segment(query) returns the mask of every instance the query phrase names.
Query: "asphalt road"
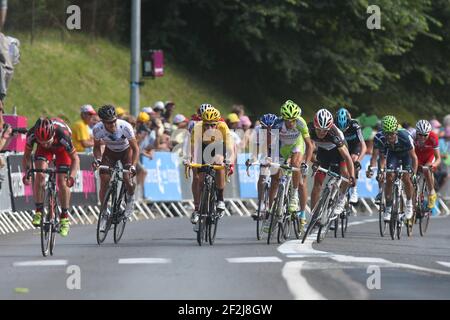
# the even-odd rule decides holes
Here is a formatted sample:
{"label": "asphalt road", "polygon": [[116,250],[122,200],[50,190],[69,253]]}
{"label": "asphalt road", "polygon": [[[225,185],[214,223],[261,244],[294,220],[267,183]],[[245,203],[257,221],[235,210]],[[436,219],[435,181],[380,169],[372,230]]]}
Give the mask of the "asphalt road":
{"label": "asphalt road", "polygon": [[378,231],[378,221],[372,217],[352,217],[346,238],[334,238],[331,232],[323,243],[316,244],[311,237],[304,245],[297,240],[292,240],[280,245],[256,240],[255,223],[250,217],[224,217],[220,222],[216,244],[199,247],[192,226],[187,218],[176,218],[142,221],[128,224],[121,242],[115,245],[110,234],[103,245],[97,246],[94,225],[72,227],[69,237],[64,239],[58,236],[55,255],[46,259],[41,256],[38,230],[0,236],[0,299],[234,299],[427,299],[450,299],[450,218],[434,218],[431,222],[429,233],[422,239],[415,229],[413,237],[392,241],[390,237],[380,238]]}

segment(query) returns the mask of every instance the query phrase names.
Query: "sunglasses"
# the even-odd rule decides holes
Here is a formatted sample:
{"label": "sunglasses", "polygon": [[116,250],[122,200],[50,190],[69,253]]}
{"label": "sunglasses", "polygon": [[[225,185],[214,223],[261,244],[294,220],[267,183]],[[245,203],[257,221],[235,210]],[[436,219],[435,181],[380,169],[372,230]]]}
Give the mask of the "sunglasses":
{"label": "sunglasses", "polygon": [[112,121],[102,121],[104,124],[109,125],[113,124],[117,122],[117,119],[116,119]]}
{"label": "sunglasses", "polygon": [[217,123],[205,123],[204,126],[207,127],[213,127],[217,126]]}
{"label": "sunglasses", "polygon": [[423,137],[427,137],[428,135],[429,134],[425,134],[417,133],[417,135]]}

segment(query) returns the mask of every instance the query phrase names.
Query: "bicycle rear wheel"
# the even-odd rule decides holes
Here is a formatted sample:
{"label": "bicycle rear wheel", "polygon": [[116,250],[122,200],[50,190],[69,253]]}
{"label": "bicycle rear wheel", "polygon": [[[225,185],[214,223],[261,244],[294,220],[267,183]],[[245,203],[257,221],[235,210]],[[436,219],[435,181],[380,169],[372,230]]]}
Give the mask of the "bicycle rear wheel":
{"label": "bicycle rear wheel", "polygon": [[[429,208],[427,207],[424,208],[423,203],[422,201],[421,206],[421,215],[419,223],[420,235],[423,236],[426,234],[429,224],[430,217],[431,213]],[[427,189],[426,184],[426,183],[423,184],[422,192],[422,196],[423,198]]]}
{"label": "bicycle rear wheel", "polygon": [[[268,214],[267,213],[269,210],[269,187],[267,186],[266,185],[264,191],[262,195],[260,195],[260,198],[258,202],[257,221],[256,228],[257,235],[257,239],[260,240],[263,238],[264,234],[263,230],[264,226],[268,223],[267,218]],[[264,204],[264,210],[261,209]]]}
{"label": "bicycle rear wheel", "polygon": [[111,226],[112,222],[112,218],[114,209],[113,200],[113,190],[109,187],[104,198],[98,218],[96,234],[97,238],[97,242],[99,245],[103,243],[106,238]]}
{"label": "bicycle rear wheel", "polygon": [[124,184],[122,184],[120,193],[116,203],[114,207],[115,207],[114,214],[115,218],[114,225],[114,242],[117,244],[121,239],[123,235],[127,221],[127,220],[124,216],[124,210],[121,209],[121,205],[125,197],[125,191]]}
{"label": "bicycle rear wheel", "polygon": [[[404,211],[404,202],[402,198],[399,198],[400,202],[400,209],[399,213],[397,217],[398,218],[397,225],[397,239],[400,240],[401,238],[402,228],[403,228],[405,216]],[[401,211],[401,216],[400,214]]]}

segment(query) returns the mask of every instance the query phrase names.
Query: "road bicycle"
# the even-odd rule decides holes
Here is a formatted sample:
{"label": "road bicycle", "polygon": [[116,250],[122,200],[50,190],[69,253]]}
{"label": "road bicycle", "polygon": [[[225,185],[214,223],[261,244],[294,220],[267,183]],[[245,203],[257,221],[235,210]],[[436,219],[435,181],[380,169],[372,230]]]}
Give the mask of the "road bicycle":
{"label": "road bicycle", "polygon": [[123,235],[128,218],[124,214],[125,210],[121,208],[125,201],[125,195],[126,189],[125,187],[123,173],[131,173],[129,170],[121,168],[117,162],[113,168],[105,165],[101,165],[97,168],[101,170],[109,171],[111,177],[108,188],[101,206],[101,208],[97,224],[97,242],[99,245],[103,243],[112,225],[114,225],[114,243],[118,243],[121,239]]}

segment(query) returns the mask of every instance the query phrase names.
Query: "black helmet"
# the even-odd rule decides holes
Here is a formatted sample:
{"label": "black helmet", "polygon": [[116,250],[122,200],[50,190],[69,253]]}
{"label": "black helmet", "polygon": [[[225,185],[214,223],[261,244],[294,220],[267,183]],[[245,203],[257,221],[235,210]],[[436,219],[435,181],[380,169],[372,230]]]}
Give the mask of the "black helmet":
{"label": "black helmet", "polygon": [[114,106],[110,105],[105,105],[101,107],[100,107],[98,111],[98,115],[102,121],[111,121],[116,120],[117,116],[116,117],[116,112]]}

